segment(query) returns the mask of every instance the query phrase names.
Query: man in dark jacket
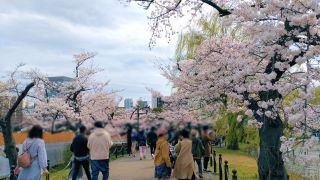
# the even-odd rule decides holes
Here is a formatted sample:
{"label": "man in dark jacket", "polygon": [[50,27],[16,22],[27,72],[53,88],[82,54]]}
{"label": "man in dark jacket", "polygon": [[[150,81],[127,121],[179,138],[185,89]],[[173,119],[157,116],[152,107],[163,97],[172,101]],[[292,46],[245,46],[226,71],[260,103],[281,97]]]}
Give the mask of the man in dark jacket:
{"label": "man in dark jacket", "polygon": [[86,135],[86,128],[85,126],[81,126],[80,129],[80,134],[75,137],[70,147],[71,152],[73,152],[74,156],[74,171],[72,176],[72,180],[76,180],[77,176],[81,166],[82,165],[84,169],[88,180],[91,180],[91,177],[89,167],[89,150],[87,147],[88,141],[85,135]]}
{"label": "man in dark jacket", "polygon": [[204,154],[204,159],[203,163],[204,171],[206,172],[210,172],[212,171],[208,170],[208,165],[210,157],[210,151],[211,145],[210,147],[211,138],[209,136],[209,128],[208,126],[204,126],[203,128],[202,141],[204,149],[205,149]]}
{"label": "man in dark jacket", "polygon": [[148,133],[147,138],[148,145],[149,145],[152,158],[154,158],[155,149],[156,147],[156,143],[158,139],[156,132],[155,134],[155,129],[156,128],[152,127],[150,132]]}

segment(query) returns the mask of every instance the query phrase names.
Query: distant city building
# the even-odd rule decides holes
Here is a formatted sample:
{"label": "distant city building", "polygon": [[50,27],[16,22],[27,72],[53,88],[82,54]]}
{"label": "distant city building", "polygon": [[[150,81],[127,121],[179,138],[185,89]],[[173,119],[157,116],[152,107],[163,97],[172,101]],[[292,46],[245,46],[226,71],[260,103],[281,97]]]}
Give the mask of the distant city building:
{"label": "distant city building", "polygon": [[[62,84],[64,83],[73,81],[73,79],[65,76],[57,76],[53,77],[48,77],[48,80],[53,83],[58,84]],[[53,89],[47,88],[46,92],[46,96],[49,97],[55,97],[58,93],[57,91]]]}
{"label": "distant city building", "polygon": [[163,102],[161,98],[162,97],[158,97],[154,96],[152,98],[152,108],[162,108],[163,106]]}
{"label": "distant city building", "polygon": [[[24,109],[28,106],[28,104],[26,100],[22,100],[22,101],[19,105],[16,110],[13,114],[11,118],[12,124],[14,129],[19,128],[21,128],[22,123],[24,118],[24,112],[23,114]],[[0,96],[0,117],[4,117],[10,107],[14,104],[17,99],[17,97],[15,96]]]}
{"label": "distant city building", "polygon": [[126,109],[130,109],[133,108],[133,100],[130,98],[128,98],[124,100],[124,106]]}
{"label": "distant city building", "polygon": [[148,107],[148,102],[147,101],[139,100],[138,99],[137,103],[141,108]]}
{"label": "distant city building", "polygon": [[143,101],[143,107],[148,107],[148,102],[147,101]]}

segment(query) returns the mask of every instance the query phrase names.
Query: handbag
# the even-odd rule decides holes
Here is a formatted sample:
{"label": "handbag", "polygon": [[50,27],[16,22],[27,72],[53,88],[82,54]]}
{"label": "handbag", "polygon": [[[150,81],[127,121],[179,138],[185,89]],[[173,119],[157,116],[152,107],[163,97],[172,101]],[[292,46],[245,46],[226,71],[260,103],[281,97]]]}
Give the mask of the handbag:
{"label": "handbag", "polygon": [[32,142],[29,146],[22,154],[18,156],[17,161],[17,163],[18,167],[27,168],[31,165],[32,161],[32,159],[30,153],[28,152],[30,148],[33,144],[35,142]]}

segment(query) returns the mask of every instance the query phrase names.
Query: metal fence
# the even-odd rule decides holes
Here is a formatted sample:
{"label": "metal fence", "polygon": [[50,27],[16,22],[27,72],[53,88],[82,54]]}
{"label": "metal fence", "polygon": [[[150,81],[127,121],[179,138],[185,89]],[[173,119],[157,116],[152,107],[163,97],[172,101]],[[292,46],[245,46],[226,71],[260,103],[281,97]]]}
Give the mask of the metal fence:
{"label": "metal fence", "polygon": [[[64,153],[69,149],[71,142],[62,142],[60,143],[50,143],[46,144],[46,148],[48,160],[50,161],[50,165],[53,166],[63,163],[64,163]],[[10,176],[10,167],[8,159],[7,159],[2,156],[1,156],[0,160],[0,164],[1,168],[0,173],[0,179]],[[19,152],[22,152],[22,145],[18,143],[17,147],[19,150]],[[0,146],[0,149],[4,149],[4,146]],[[4,153],[0,153],[0,154],[4,155]]]}
{"label": "metal fence", "polygon": [[[65,159],[65,152],[68,151],[70,146],[71,142],[64,142],[60,143],[52,143],[46,144],[46,148],[48,160],[50,163],[50,167],[51,167],[64,163]],[[114,145],[110,148],[110,157],[113,156],[117,158],[119,157],[117,156],[124,156],[125,153],[126,155],[126,147],[127,147],[125,142],[117,141],[113,141]],[[0,166],[2,167],[0,173],[0,179],[5,179],[9,177],[12,169],[9,165],[9,161],[5,158],[0,158]],[[21,153],[21,145],[17,145],[18,148]]]}

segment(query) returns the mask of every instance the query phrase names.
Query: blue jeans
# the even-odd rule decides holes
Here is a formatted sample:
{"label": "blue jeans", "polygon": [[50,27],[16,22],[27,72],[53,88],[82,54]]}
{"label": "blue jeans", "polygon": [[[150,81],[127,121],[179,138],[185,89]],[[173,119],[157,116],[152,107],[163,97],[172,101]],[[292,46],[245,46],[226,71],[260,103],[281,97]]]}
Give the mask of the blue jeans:
{"label": "blue jeans", "polygon": [[93,180],[98,180],[99,172],[102,172],[103,176],[103,180],[108,180],[109,176],[109,160],[107,159],[103,160],[91,160],[92,179]]}
{"label": "blue jeans", "polygon": [[202,174],[202,164],[201,159],[194,159],[194,162],[195,160],[198,166],[198,173]]}

